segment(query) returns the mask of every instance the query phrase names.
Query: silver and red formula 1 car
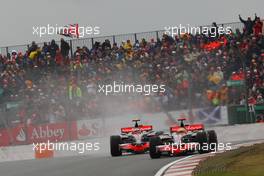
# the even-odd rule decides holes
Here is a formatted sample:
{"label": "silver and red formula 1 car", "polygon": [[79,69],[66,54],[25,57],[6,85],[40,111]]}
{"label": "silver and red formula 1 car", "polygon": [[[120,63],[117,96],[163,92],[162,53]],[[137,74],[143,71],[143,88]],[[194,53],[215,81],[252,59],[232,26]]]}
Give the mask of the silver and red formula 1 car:
{"label": "silver and red formula 1 car", "polygon": [[203,124],[196,124],[188,125],[184,124],[185,118],[180,118],[182,119],[177,119],[180,121],[180,125],[177,125],[170,127],[170,133],[163,133],[157,136],[152,137],[150,140],[150,145],[149,154],[151,158],[159,158],[163,155],[175,156],[176,155],[190,154],[197,151],[200,153],[205,153],[217,150],[217,146],[218,144],[216,132],[213,130],[205,131]]}
{"label": "silver and red formula 1 car", "polygon": [[134,127],[129,127],[121,128],[121,135],[114,135],[110,137],[110,143],[111,155],[114,156],[121,156],[123,152],[127,152],[136,154],[140,153],[144,153],[148,151],[149,149],[149,141],[150,137],[152,137],[157,134],[153,131],[153,127],[150,125],[138,125],[138,121],[141,121],[137,119],[132,121],[135,123]]}

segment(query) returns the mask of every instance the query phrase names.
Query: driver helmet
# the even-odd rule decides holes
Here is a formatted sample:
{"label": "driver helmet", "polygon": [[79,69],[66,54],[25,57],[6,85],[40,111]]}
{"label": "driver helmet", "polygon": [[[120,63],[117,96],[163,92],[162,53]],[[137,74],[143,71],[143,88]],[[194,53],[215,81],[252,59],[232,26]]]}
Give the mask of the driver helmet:
{"label": "driver helmet", "polygon": [[133,132],[131,133],[134,134],[140,134],[141,132],[140,128],[134,128]]}
{"label": "driver helmet", "polygon": [[177,131],[178,134],[187,134],[187,130],[184,128],[179,128]]}

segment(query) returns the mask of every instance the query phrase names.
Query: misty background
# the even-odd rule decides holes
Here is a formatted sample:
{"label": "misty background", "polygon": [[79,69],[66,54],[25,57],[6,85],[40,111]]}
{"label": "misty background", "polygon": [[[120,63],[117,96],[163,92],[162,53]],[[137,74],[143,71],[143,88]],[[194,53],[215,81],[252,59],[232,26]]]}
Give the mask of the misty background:
{"label": "misty background", "polygon": [[46,24],[62,26],[69,24],[77,23],[81,26],[100,26],[100,36],[129,33],[142,32],[164,29],[164,26],[176,26],[180,24],[190,24],[190,26],[211,24],[214,21],[221,23],[233,22],[238,21],[238,14],[245,18],[250,15],[253,19],[255,13],[262,18],[264,17],[264,1],[259,0],[243,1],[237,1],[223,0],[219,1],[205,0],[194,1],[188,0],[184,1],[174,0],[144,0],[146,1],[138,0],[78,0],[28,0],[24,1],[16,0],[2,0],[0,13],[2,24],[0,35],[1,41],[0,46],[10,46],[14,45],[27,44],[33,41],[40,42],[49,41],[53,38],[58,40],[62,36],[46,36],[41,38],[33,34],[32,26],[48,26]]}

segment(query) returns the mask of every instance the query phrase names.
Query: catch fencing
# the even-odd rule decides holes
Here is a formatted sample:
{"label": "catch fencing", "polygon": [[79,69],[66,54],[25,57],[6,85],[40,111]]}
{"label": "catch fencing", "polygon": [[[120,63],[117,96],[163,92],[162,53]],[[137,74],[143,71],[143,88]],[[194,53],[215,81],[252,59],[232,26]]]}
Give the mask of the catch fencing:
{"label": "catch fencing", "polygon": [[[81,47],[85,46],[90,49],[91,49],[94,43],[97,42],[103,42],[107,39],[112,43],[117,43],[117,45],[121,45],[122,41],[130,40],[133,44],[136,40],[140,40],[144,38],[146,41],[150,41],[152,39],[157,40],[158,38],[162,38],[162,36],[165,31],[166,30],[160,30],[156,31],[144,32],[138,33],[122,34],[118,35],[106,36],[90,38],[69,39],[67,41],[69,42],[71,49],[70,55],[73,56],[73,53],[78,46]],[[28,49],[30,46],[30,44],[27,44],[23,45],[16,45],[12,46],[0,47],[0,52],[2,55],[6,55],[14,50],[18,52],[20,52],[25,53]],[[218,24],[218,26],[229,27],[231,27],[232,31],[235,32],[237,28],[238,30],[242,31],[243,27],[243,23],[239,22],[234,22],[230,23],[226,23]],[[37,43],[39,47],[43,47],[44,43]],[[212,25],[205,25],[199,27],[203,27],[207,26],[208,27]],[[60,44],[60,41],[56,41],[57,44]]]}

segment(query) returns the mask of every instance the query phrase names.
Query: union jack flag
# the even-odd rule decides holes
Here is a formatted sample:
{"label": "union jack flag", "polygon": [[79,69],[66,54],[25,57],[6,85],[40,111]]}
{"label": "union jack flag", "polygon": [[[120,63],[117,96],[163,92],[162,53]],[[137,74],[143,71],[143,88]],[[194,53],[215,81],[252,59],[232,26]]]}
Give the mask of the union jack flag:
{"label": "union jack flag", "polygon": [[79,38],[79,25],[77,24],[68,24],[70,25],[66,25],[61,29],[59,30],[58,34],[61,35],[68,37],[75,38]]}

